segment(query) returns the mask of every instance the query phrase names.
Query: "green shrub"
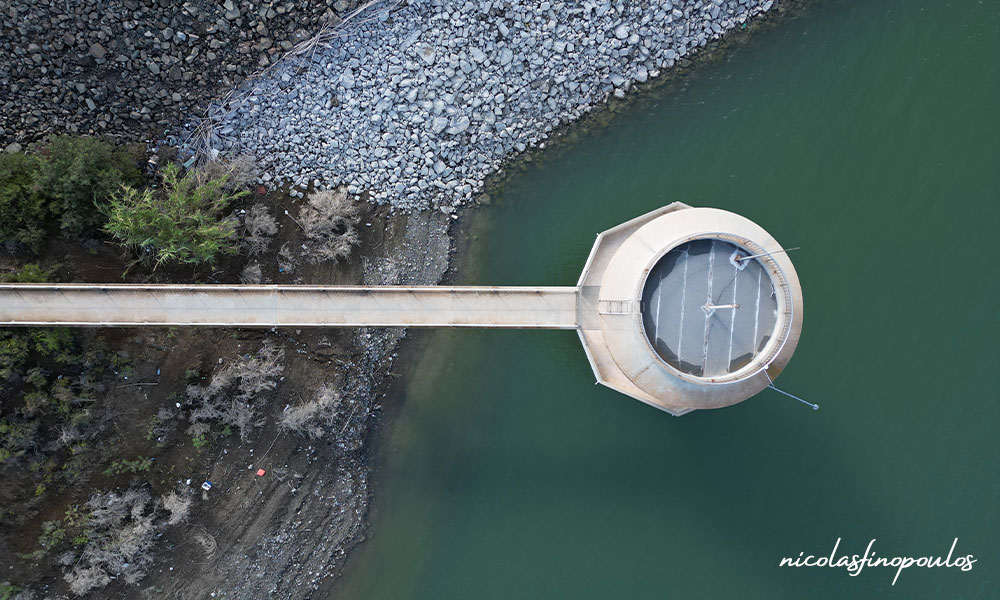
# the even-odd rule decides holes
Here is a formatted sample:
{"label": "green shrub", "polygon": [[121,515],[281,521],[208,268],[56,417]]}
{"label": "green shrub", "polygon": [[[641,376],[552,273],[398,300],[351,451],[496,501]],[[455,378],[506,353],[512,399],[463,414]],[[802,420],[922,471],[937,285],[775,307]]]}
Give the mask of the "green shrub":
{"label": "green shrub", "polygon": [[21,591],[20,587],[14,585],[7,581],[0,582],[0,600],[9,600],[17,597]]}
{"label": "green shrub", "polygon": [[162,173],[163,189],[139,191],[127,185],[114,196],[106,212],[108,219],[105,229],[123,245],[132,249],[142,259],[152,257],[157,265],[172,261],[184,263],[212,263],[219,254],[234,254],[238,249],[235,220],[223,218],[223,213],[231,201],[245,195],[245,191],[229,193],[225,190],[228,174],[207,180],[194,171],[188,171],[182,178],[178,165],[168,164]]}
{"label": "green shrub", "polygon": [[104,470],[104,474],[110,476],[114,476],[126,473],[136,474],[140,472],[145,472],[149,471],[153,461],[153,458],[140,458],[133,460],[123,459],[119,461],[114,461],[108,468]]}
{"label": "green shrub", "polygon": [[23,404],[21,412],[26,415],[32,416],[49,413],[48,409],[52,400],[49,395],[43,391],[36,391],[25,393],[22,400]]}
{"label": "green shrub", "polygon": [[41,195],[49,199],[49,210],[59,221],[60,230],[71,236],[80,236],[91,233],[102,224],[102,214],[94,206],[103,207],[111,196],[124,185],[138,185],[141,181],[141,173],[135,168],[133,159],[128,152],[117,149],[108,143],[93,137],[54,136],[49,138],[41,149],[41,159],[35,181],[35,187]]}
{"label": "green shrub", "polygon": [[28,370],[28,371],[25,377],[25,382],[36,388],[40,389],[47,386],[48,383],[46,371],[40,367],[36,366]]}
{"label": "green shrub", "polygon": [[48,328],[31,329],[31,336],[37,351],[46,355],[54,355],[57,361],[63,363],[71,362],[74,357],[73,352],[75,348],[76,336],[71,329],[63,327],[52,327]]}
{"label": "green shrub", "polygon": [[0,447],[4,448],[7,452],[8,458],[12,455],[20,456],[26,450],[36,445],[36,435],[40,425],[36,422],[17,422],[6,419],[0,421]]}
{"label": "green shrub", "polygon": [[89,518],[89,513],[83,511],[76,505],[70,505],[65,512],[63,521],[66,526],[72,528],[85,526]]}
{"label": "green shrub", "polygon": [[44,237],[45,224],[48,214],[45,200],[34,187],[34,180],[38,162],[36,158],[20,153],[0,153],[0,241],[11,241],[25,245],[36,251]]}
{"label": "green shrub", "polygon": [[0,378],[9,380],[19,373],[29,352],[27,340],[10,330],[0,330]]}
{"label": "green shrub", "polygon": [[[54,549],[62,543],[66,538],[66,530],[60,527],[60,521],[46,521],[42,523],[42,531],[38,538],[38,548],[32,552],[19,555],[21,559],[36,561],[41,559],[50,551]],[[44,494],[44,486],[38,484],[41,489]],[[36,496],[41,494],[36,492]]]}
{"label": "green shrub", "polygon": [[36,263],[28,263],[15,273],[10,273],[0,274],[0,282],[11,283],[45,283],[51,281],[52,275],[58,269],[58,265],[53,266],[45,270]]}

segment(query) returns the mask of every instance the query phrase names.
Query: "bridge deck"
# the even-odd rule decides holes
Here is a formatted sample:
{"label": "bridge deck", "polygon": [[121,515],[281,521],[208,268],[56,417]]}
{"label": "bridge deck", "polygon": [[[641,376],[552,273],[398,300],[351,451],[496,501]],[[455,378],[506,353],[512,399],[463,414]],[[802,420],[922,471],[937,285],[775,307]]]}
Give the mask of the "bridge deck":
{"label": "bridge deck", "polygon": [[572,329],[577,327],[577,287],[401,287],[185,285],[69,284],[0,284],[0,326],[171,326],[194,325],[228,327],[394,326],[421,327],[455,326],[460,327]]}

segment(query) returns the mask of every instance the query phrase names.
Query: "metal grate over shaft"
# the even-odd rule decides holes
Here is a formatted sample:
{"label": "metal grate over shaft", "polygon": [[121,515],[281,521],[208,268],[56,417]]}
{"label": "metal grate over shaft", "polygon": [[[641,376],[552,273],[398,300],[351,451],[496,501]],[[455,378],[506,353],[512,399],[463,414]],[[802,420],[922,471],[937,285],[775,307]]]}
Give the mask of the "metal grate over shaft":
{"label": "metal grate over shaft", "polygon": [[657,353],[669,364],[682,372],[701,377],[716,377],[731,373],[750,363],[773,335],[778,318],[777,298],[771,279],[763,265],[746,249],[727,241],[716,239],[698,239],[673,248],[658,261],[650,271],[643,289],[642,316],[646,334]]}

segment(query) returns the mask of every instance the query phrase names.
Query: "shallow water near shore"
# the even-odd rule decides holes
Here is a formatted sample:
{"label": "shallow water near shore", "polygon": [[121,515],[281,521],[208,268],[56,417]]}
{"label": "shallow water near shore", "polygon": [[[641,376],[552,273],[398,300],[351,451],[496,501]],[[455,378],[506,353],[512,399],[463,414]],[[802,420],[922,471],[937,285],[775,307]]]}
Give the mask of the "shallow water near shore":
{"label": "shallow water near shore", "polygon": [[[598,232],[672,201],[730,209],[757,221],[785,245],[803,247],[792,255],[805,295],[805,324],[798,350],[777,385],[822,406],[818,413],[769,390],[738,406],[675,418],[592,383],[594,379],[575,333],[550,331],[439,331],[430,336],[391,428],[375,496],[372,537],[349,558],[336,598],[884,598],[991,598],[1000,595],[997,561],[1000,382],[994,359],[999,328],[995,258],[1000,220],[1000,62],[1000,11],[992,2],[830,1],[732,50],[727,60],[695,70],[683,86],[625,110],[607,129],[588,132],[576,145],[509,178],[497,202],[477,215],[476,262],[455,283],[573,285]],[[851,578],[845,569],[778,567],[781,558],[829,554],[842,537],[837,556],[862,554],[872,538],[877,556],[946,556],[956,537],[954,556],[975,555],[973,570],[908,568],[893,587],[894,568],[870,568]]]}

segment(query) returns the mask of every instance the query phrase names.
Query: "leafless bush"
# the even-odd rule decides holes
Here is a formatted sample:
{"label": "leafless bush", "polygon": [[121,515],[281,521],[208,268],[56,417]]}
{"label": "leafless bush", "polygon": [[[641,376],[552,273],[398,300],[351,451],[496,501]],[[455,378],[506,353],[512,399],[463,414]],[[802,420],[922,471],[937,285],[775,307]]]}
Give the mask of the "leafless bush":
{"label": "leafless bush", "polygon": [[70,425],[64,424],[60,426],[57,442],[59,447],[68,447],[83,437],[77,427]]}
{"label": "leafless bush", "polygon": [[240,280],[242,284],[247,285],[258,284],[262,282],[263,278],[261,267],[259,263],[254,263],[246,266],[242,271],[240,275]]}
{"label": "leafless bush", "polygon": [[102,588],[112,581],[105,571],[99,567],[80,567],[78,566],[63,577],[69,583],[71,592],[81,597],[91,590],[97,588]]}
{"label": "leafless bush", "polygon": [[96,436],[100,429],[94,422],[94,418],[90,408],[86,408],[73,413],[69,421],[60,425],[58,436],[54,442],[54,448],[66,448],[71,446],[77,442],[87,440]]}
{"label": "leafless bush", "polygon": [[214,374],[207,386],[189,386],[186,391],[188,397],[197,403],[196,408],[192,410],[189,418],[194,424],[212,422],[219,422],[239,429],[242,441],[247,441],[250,429],[264,424],[258,416],[257,397],[260,393],[276,388],[279,375],[283,372],[284,349],[267,340],[255,355],[243,357],[230,363]]}
{"label": "leafless bush", "polygon": [[208,434],[211,429],[211,425],[207,422],[199,421],[191,424],[185,432],[193,437],[196,437]]}
{"label": "leafless bush", "polygon": [[279,425],[282,430],[289,431],[315,439],[321,438],[335,421],[341,404],[341,397],[338,391],[327,385],[323,385],[312,399],[302,404],[286,409],[279,419]]}
{"label": "leafless bush", "polygon": [[146,570],[152,559],[151,550],[156,534],[154,522],[156,508],[147,490],[134,488],[119,495],[115,492],[99,493],[93,495],[86,504],[91,512],[87,525],[87,544],[75,568],[64,576],[74,594],[83,595],[93,589],[105,586],[113,578],[123,578],[128,584],[135,584],[145,576]]}
{"label": "leafless bush", "polygon": [[276,220],[271,214],[267,207],[261,204],[256,204],[247,211],[243,219],[244,234],[242,243],[248,254],[252,256],[260,254],[267,250],[271,238],[278,232],[278,225]]}
{"label": "leafless bush", "polygon": [[302,255],[311,262],[320,262],[328,260],[340,261],[350,256],[352,246],[360,244],[360,237],[356,229],[361,211],[360,204],[349,199],[345,188],[334,190],[318,191],[309,195],[307,205],[301,209],[298,219],[306,235],[307,242]]}
{"label": "leafless bush", "polygon": [[57,448],[67,448],[80,439],[80,437],[76,429],[65,425],[60,426],[58,436],[54,443]]}
{"label": "leafless bush", "polygon": [[226,191],[233,191],[245,188],[256,180],[259,172],[253,158],[248,156],[238,156],[227,159],[220,159],[208,162],[198,167],[196,172],[200,183],[217,179],[223,176],[228,176],[223,187]]}
{"label": "leafless bush", "polygon": [[192,501],[189,495],[175,491],[172,491],[161,497],[162,506],[169,512],[168,525],[177,525],[186,519],[190,509]]}

